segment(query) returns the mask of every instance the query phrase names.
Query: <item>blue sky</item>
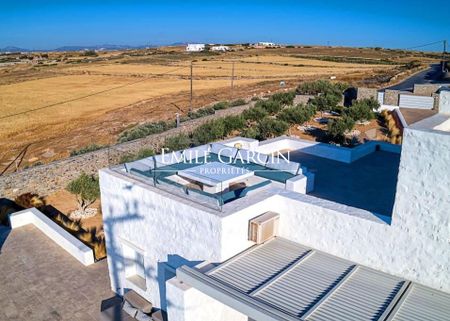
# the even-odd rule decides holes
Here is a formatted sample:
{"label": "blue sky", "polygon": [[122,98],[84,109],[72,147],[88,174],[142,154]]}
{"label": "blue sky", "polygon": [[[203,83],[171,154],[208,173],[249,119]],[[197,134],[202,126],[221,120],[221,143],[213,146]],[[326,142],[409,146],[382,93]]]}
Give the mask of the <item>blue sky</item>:
{"label": "blue sky", "polygon": [[[111,1],[73,1],[69,0],[51,1],[8,1],[0,0],[0,47],[13,46],[36,49],[54,48],[67,45],[125,44],[129,45],[166,44],[177,42],[236,43],[263,41],[271,41],[281,43],[363,46],[376,46],[398,48],[405,48],[444,39],[450,40],[450,7],[448,1],[335,1],[230,1],[139,1],[135,0]],[[424,49],[441,50],[441,46],[436,45]]]}

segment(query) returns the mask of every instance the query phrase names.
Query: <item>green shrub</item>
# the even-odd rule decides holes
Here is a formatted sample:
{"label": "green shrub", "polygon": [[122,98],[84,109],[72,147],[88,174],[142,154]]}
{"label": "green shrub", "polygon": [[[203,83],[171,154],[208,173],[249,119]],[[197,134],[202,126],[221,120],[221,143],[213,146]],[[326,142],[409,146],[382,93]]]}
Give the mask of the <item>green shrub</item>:
{"label": "green shrub", "polygon": [[256,139],[260,137],[260,133],[258,127],[249,127],[244,129],[240,132],[240,136],[248,138]]}
{"label": "green shrub", "polygon": [[232,131],[237,130],[241,130],[246,127],[246,123],[244,117],[240,115],[235,115],[237,116],[228,116],[223,118],[224,128],[224,132],[225,136],[230,134]]}
{"label": "green shrub", "polygon": [[260,101],[255,104],[255,107],[259,107],[263,109],[268,113],[271,115],[273,115],[277,113],[281,110],[283,106],[282,105],[279,101],[270,99],[266,101]]}
{"label": "green shrub", "polygon": [[308,103],[309,104],[313,106],[316,110],[321,111],[330,111],[336,108],[338,104],[341,100],[342,98],[342,94],[332,93],[331,92],[329,93],[322,94],[311,99]]}
{"label": "green shrub", "polygon": [[130,162],[148,157],[153,156],[156,154],[154,150],[150,148],[145,148],[134,154],[130,154],[122,156],[119,162],[122,164],[123,163]]}
{"label": "green shrub", "polygon": [[278,102],[279,103],[282,105],[292,105],[295,97],[295,91],[289,91],[291,92],[279,93],[275,93],[275,94],[271,96],[269,100]]}
{"label": "green shrub", "polygon": [[243,99],[239,99],[232,101],[229,105],[232,107],[241,106],[246,104],[247,102]]}
{"label": "green shrub", "polygon": [[352,130],[355,124],[354,120],[352,118],[344,116],[344,117],[337,119],[333,119],[328,122],[327,127],[327,133],[330,138],[331,139],[335,142],[341,144],[345,142],[345,133],[348,131]]}
{"label": "green shrub", "polygon": [[349,117],[355,121],[365,121],[373,119],[375,116],[374,109],[377,110],[380,105],[375,99],[372,98],[359,100],[353,102],[352,106],[351,106],[345,110],[345,115]]}
{"label": "green shrub", "polygon": [[170,151],[175,151],[185,149],[191,146],[191,139],[185,134],[182,133],[175,136],[170,137],[166,138],[164,144],[164,148],[168,149]]}
{"label": "green shrub", "polygon": [[225,134],[225,125],[223,119],[213,120],[209,121],[202,125],[201,125],[194,130],[192,134],[193,143],[196,145],[201,145],[223,138]]}
{"label": "green shrub", "polygon": [[152,122],[139,125],[130,129],[126,130],[119,135],[118,142],[120,143],[129,141],[145,137],[154,134],[160,133],[175,127],[175,122],[170,122],[160,121],[158,122]]}
{"label": "green shrub", "polygon": [[331,83],[330,81],[326,80],[318,80],[316,81],[305,82],[297,86],[296,93],[300,95],[313,95],[331,93],[337,94],[341,94],[341,93],[350,86],[348,84],[339,82],[335,83]]}
{"label": "green shrub", "polygon": [[214,107],[209,107],[205,108],[202,108],[195,111],[191,111],[187,113],[189,114],[187,115],[189,119],[195,119],[210,115],[214,114],[215,112],[215,111]]}
{"label": "green shrub", "polygon": [[288,123],[284,121],[279,120],[268,117],[267,117],[263,119],[258,123],[259,140],[260,139],[264,139],[276,137],[282,135],[286,132],[289,127]]}
{"label": "green shrub", "polygon": [[257,96],[255,96],[251,98],[251,101],[257,101],[262,100]]}
{"label": "green shrub", "polygon": [[108,146],[106,145],[102,145],[92,144],[81,148],[77,150],[74,150],[70,152],[70,156],[75,156],[98,150],[103,148]]}
{"label": "green shrub", "polygon": [[258,102],[255,106],[249,109],[245,110],[242,114],[242,115],[244,118],[244,119],[252,121],[257,121],[262,119],[269,114],[268,113],[268,112],[260,106],[258,104],[260,103]]}
{"label": "green shrub", "polygon": [[302,124],[305,122],[310,120],[314,115],[316,111],[314,106],[308,104],[307,106],[299,104],[299,105],[293,107],[289,107],[284,109],[277,115],[277,119],[284,121],[290,124]]}
{"label": "green shrub", "polygon": [[230,103],[226,101],[222,101],[222,102],[217,103],[211,107],[215,110],[219,110],[226,109],[230,107]]}

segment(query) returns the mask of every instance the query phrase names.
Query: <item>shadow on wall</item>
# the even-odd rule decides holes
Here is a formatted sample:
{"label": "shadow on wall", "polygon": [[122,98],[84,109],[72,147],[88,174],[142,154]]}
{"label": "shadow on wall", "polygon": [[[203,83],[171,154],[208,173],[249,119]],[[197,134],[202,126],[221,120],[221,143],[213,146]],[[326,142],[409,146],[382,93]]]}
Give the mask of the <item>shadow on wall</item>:
{"label": "shadow on wall", "polygon": [[4,244],[9,235],[11,231],[12,230],[8,227],[0,224],[0,256],[2,252],[3,243]]}
{"label": "shadow on wall", "polygon": [[11,230],[9,226],[9,218],[8,220],[9,215],[15,212],[25,209],[18,205],[14,202],[6,198],[0,198],[0,252],[1,254],[1,249],[11,231]]}
{"label": "shadow on wall", "polygon": [[[136,200],[132,203],[126,203],[124,213],[119,216],[104,219],[103,221],[106,239],[108,256],[108,264],[110,271],[111,283],[115,288],[115,292],[122,295],[131,289],[122,287],[120,276],[121,271],[124,271],[127,266],[141,263],[136,260],[124,256],[121,244],[117,243],[117,238],[108,237],[115,232],[117,227],[123,226],[127,222],[144,220],[143,216],[138,214],[138,205]],[[160,296],[161,309],[166,311],[168,304],[166,296],[166,281],[175,277],[177,268],[183,265],[187,265],[192,267],[204,261],[190,261],[176,254],[168,254],[166,262],[158,262],[157,267],[157,271],[153,268],[147,266],[144,271],[146,279],[153,279],[158,283]],[[102,302],[101,311],[117,303],[117,298],[114,297]],[[108,197],[115,198],[121,198],[120,191],[116,194],[108,195]],[[110,213],[113,209],[109,208]]]}
{"label": "shadow on wall", "polygon": [[158,279],[159,291],[160,295],[161,309],[167,311],[168,303],[166,292],[166,282],[170,279],[176,276],[176,269],[184,265],[191,267],[193,267],[203,262],[204,261],[191,261],[184,258],[179,255],[175,254],[169,254],[166,262],[158,262]]}
{"label": "shadow on wall", "polygon": [[343,94],[344,98],[344,105],[345,107],[349,107],[352,105],[352,101],[357,99],[357,89],[353,87],[349,87],[351,88],[346,89]]}

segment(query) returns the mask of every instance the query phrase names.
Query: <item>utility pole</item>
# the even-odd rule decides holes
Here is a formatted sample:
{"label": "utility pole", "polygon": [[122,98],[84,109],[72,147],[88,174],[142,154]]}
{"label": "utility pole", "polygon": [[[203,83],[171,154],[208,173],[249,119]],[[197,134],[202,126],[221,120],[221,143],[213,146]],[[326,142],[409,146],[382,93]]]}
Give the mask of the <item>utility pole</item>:
{"label": "utility pole", "polygon": [[193,61],[191,61],[190,70],[190,104],[189,111],[192,111],[193,105],[192,107],[193,97]]}
{"label": "utility pole", "polygon": [[231,100],[233,99],[234,83],[234,79],[235,67],[235,63],[233,60],[232,65],[232,69],[231,84]]}
{"label": "utility pole", "polygon": [[445,72],[446,70],[446,54],[447,40],[443,40],[443,49],[442,66],[442,72]]}

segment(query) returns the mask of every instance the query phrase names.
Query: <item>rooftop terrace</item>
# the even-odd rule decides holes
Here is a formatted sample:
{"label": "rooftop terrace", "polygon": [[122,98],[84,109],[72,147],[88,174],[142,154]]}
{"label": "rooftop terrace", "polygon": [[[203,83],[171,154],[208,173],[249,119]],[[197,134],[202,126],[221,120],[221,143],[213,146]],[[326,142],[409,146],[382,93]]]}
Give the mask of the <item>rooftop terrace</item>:
{"label": "rooftop terrace", "polygon": [[133,162],[127,163],[119,170],[153,186],[190,199],[215,208],[220,208],[226,204],[260,190],[272,186],[289,189],[298,192],[306,193],[307,169],[299,163],[284,159],[282,155],[271,155],[237,148],[218,143],[213,143],[181,151],[149,157]]}
{"label": "rooftop terrace", "polygon": [[308,170],[315,173],[314,190],[308,194],[321,198],[358,208],[382,215],[391,216],[394,202],[400,158],[400,154],[383,151],[377,151],[361,158],[351,163],[346,163],[320,157],[305,153],[300,150],[290,152],[290,159],[300,163],[308,168]]}
{"label": "rooftop terrace", "polygon": [[207,206],[220,209],[226,204],[271,187],[275,187],[313,196],[368,211],[374,214],[385,216],[387,221],[391,215],[394,202],[400,156],[398,146],[387,144],[386,148],[378,148],[381,142],[371,142],[352,149],[318,143],[313,143],[289,137],[282,137],[262,142],[256,140],[237,138],[219,143],[209,144],[173,153],[154,156],[126,164],[118,170],[150,185]]}

